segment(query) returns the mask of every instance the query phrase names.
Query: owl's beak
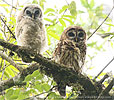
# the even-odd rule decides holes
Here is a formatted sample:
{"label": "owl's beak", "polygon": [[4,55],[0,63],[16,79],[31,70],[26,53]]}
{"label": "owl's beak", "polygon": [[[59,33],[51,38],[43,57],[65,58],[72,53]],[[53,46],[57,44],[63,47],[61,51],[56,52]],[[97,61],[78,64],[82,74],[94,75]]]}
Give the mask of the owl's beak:
{"label": "owl's beak", "polygon": [[77,36],[75,39],[76,43],[77,41]]}
{"label": "owl's beak", "polygon": [[32,18],[34,19],[34,14],[32,14]]}

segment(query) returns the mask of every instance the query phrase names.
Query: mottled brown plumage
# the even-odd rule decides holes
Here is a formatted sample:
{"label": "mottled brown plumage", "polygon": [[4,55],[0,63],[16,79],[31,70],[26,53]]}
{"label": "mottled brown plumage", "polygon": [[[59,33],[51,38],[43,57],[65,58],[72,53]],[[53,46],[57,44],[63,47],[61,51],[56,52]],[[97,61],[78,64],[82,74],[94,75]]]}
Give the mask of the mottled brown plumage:
{"label": "mottled brown plumage", "polygon": [[[77,26],[71,26],[67,28],[66,28],[62,34],[59,42],[57,45],[57,49],[56,47],[54,54],[53,55],[53,59],[58,63],[65,65],[66,67],[73,68],[73,70],[78,71],[76,72],[81,72],[82,70],[82,68],[84,64],[86,53],[86,43],[85,45],[86,39],[86,34],[85,32],[81,27]],[[60,95],[65,96],[66,91],[65,93],[65,91],[66,85],[65,85],[60,82],[56,83],[58,84],[58,90],[60,94]]]}

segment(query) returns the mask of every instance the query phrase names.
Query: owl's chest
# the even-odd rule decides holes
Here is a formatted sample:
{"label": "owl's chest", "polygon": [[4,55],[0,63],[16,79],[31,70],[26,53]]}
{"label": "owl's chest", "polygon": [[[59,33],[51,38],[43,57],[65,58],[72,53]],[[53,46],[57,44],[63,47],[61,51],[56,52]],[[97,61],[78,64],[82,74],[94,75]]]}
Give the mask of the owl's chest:
{"label": "owl's chest", "polygon": [[[25,18],[27,19],[23,18],[18,24],[20,24],[18,26],[19,30],[23,31],[20,33],[27,34],[32,35],[33,32],[34,34],[39,31],[40,32],[42,29],[42,27],[40,23],[41,23],[41,22],[37,20],[33,20],[29,18]],[[32,34],[30,34],[30,33],[31,33]],[[39,34],[40,34],[41,33],[39,33]]]}
{"label": "owl's chest", "polygon": [[[76,70],[79,69],[77,70],[81,69],[79,68],[80,54],[80,53],[78,49],[76,50],[71,49],[73,48],[68,48],[64,45],[59,48],[59,51],[56,52],[56,57],[55,58],[56,62],[57,62],[66,66],[67,67],[72,68]],[[78,69],[75,69],[76,68]]]}

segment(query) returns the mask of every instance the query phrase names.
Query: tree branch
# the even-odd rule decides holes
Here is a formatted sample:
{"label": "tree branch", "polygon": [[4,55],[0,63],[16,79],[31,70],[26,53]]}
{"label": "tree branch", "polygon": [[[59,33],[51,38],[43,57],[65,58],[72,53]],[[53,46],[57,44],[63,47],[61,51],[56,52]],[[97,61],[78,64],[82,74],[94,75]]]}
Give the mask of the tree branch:
{"label": "tree branch", "polygon": [[111,10],[104,20],[103,21],[92,34],[89,36],[87,40],[89,40],[97,31],[103,24],[108,18],[112,12],[114,8],[114,4]]}
{"label": "tree branch", "polygon": [[10,33],[11,35],[12,33],[13,38],[16,39],[15,35],[14,35],[6,23],[2,17],[0,15],[0,18],[4,24],[7,28]]}
{"label": "tree branch", "polygon": [[12,7],[13,8],[17,9],[18,10],[16,7],[8,3],[4,0],[1,0],[4,2],[8,5]]}
{"label": "tree branch", "polygon": [[[113,99],[110,95],[109,97],[109,92],[112,88],[114,85],[114,78],[113,78],[109,85],[101,92],[97,100],[106,100],[110,98],[110,100],[114,100]],[[106,98],[106,96],[107,96],[107,97]]]}
{"label": "tree branch", "polygon": [[94,79],[95,81],[97,77],[98,79],[98,77],[105,69],[106,68],[113,62],[114,58],[114,56],[106,65],[98,74]]}
{"label": "tree branch", "polygon": [[[40,64],[36,64],[32,65],[29,67],[25,69],[23,69],[23,71],[17,76],[21,76],[18,79],[18,81],[19,82],[14,82],[12,77],[12,79],[10,79],[9,84],[7,84],[9,86],[10,83],[14,85],[10,85],[10,87],[11,87],[17,84],[18,83],[20,83],[20,79],[21,81],[22,82],[28,74],[32,74],[35,70],[40,69],[40,71],[48,76],[52,76],[53,78],[56,82],[61,81],[65,83],[66,85],[71,86],[76,86],[77,81],[80,85],[82,85],[85,91],[85,94],[90,95],[98,95],[96,88],[88,77],[85,76],[80,73],[74,71],[73,69],[69,68],[66,67],[54,62],[55,61],[49,61],[49,60],[45,58],[40,55],[36,55],[35,57],[31,57],[31,55],[33,56],[30,51],[28,51],[17,45],[12,44],[8,43],[1,39],[0,40],[0,45],[4,47],[5,48],[10,49],[10,50],[15,52],[20,55],[29,57],[31,60],[36,62]],[[0,85],[0,92],[4,90],[9,88],[5,85],[6,81],[4,84]],[[17,79],[17,78],[14,78],[14,80]],[[6,87],[3,89],[1,88]],[[6,82],[8,83],[8,81]]]}
{"label": "tree branch", "polygon": [[7,61],[16,68],[20,71],[22,71],[23,68],[22,67],[17,65],[12,59],[5,54],[2,53],[4,52],[0,52],[0,54],[1,58],[5,59]]}

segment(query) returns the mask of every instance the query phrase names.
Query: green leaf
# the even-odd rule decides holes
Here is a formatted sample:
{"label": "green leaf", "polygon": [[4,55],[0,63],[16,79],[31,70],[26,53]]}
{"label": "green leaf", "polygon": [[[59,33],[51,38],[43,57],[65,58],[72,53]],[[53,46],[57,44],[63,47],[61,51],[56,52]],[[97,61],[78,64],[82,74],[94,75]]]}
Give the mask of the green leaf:
{"label": "green leaf", "polygon": [[55,14],[53,13],[48,13],[47,17],[48,16],[55,16]]}
{"label": "green leaf", "polygon": [[[49,35],[47,35],[48,41],[48,45],[51,45],[51,39]],[[46,53],[48,51],[47,49]]]}
{"label": "green leaf", "polygon": [[69,22],[70,22],[71,25],[74,24],[71,19],[63,18],[65,20]]}
{"label": "green leaf", "polygon": [[71,9],[73,10],[70,10],[70,12],[72,16],[76,16],[77,14],[76,10],[75,9]]}
{"label": "green leaf", "polygon": [[75,19],[77,17],[74,16],[68,15],[64,15],[61,17],[67,17]]}
{"label": "green leaf", "polygon": [[34,77],[38,76],[39,75],[39,71],[37,69],[36,72],[35,70],[31,76]]}
{"label": "green leaf", "polygon": [[91,0],[90,5],[91,10],[93,8],[95,4],[94,0]]}
{"label": "green leaf", "polygon": [[69,7],[68,5],[64,5],[62,8],[61,10],[60,8],[59,14],[60,14],[64,11]]}
{"label": "green leaf", "polygon": [[5,97],[9,100],[9,98],[13,93],[13,89],[10,89],[6,92]]}
{"label": "green leaf", "polygon": [[8,8],[7,7],[3,7],[8,14],[10,12]]}
{"label": "green leaf", "polygon": [[[43,0],[39,0],[39,5],[44,9],[44,3],[47,1]],[[37,1],[38,1],[38,0],[37,0]]]}
{"label": "green leaf", "polygon": [[10,65],[9,67],[14,71],[18,73],[19,72],[14,66]]}
{"label": "green leaf", "polygon": [[0,4],[0,7],[8,7],[10,5],[6,4]]}
{"label": "green leaf", "polygon": [[47,33],[52,37],[58,40],[61,38],[59,36],[55,34],[55,30],[47,30]]}
{"label": "green leaf", "polygon": [[13,94],[15,95],[19,95],[20,94],[20,90],[22,89],[19,88],[15,90],[14,90]]}
{"label": "green leaf", "polygon": [[8,68],[7,66],[6,71],[8,74],[10,78],[11,76],[14,77],[15,75],[11,68],[9,67]]}
{"label": "green leaf", "polygon": [[28,97],[25,93],[22,92],[18,97],[18,100],[22,100]]}
{"label": "green leaf", "polygon": [[10,78],[9,73],[6,71],[5,70],[4,75],[5,77]]}
{"label": "green leaf", "polygon": [[66,27],[66,24],[62,18],[59,18],[59,22],[64,26]]}
{"label": "green leaf", "polygon": [[9,99],[10,100],[16,100],[18,97],[18,95],[11,95]]}
{"label": "green leaf", "polygon": [[36,80],[41,80],[43,78],[42,74],[39,73],[36,77]]}
{"label": "green leaf", "polygon": [[36,93],[36,90],[34,89],[29,89],[31,90],[27,91],[28,93],[26,94]]}
{"label": "green leaf", "polygon": [[91,42],[93,43],[88,43],[87,45],[92,47],[96,45],[97,42]]}
{"label": "green leaf", "polygon": [[[52,100],[66,100],[62,98],[60,95],[57,95],[55,92],[51,92],[50,95],[48,96],[48,98],[50,100],[51,98]],[[53,99],[52,98],[53,98]]]}
{"label": "green leaf", "polygon": [[51,87],[49,86],[51,85],[44,83],[46,84],[42,84],[42,86],[45,91],[49,91]]}
{"label": "green leaf", "polygon": [[0,96],[0,100],[5,100],[4,96],[2,96],[1,98]]}
{"label": "green leaf", "polygon": [[26,76],[25,80],[26,82],[31,80],[33,78],[31,77],[33,76],[30,75]]}
{"label": "green leaf", "polygon": [[45,12],[43,13],[46,14],[49,12],[55,12],[55,10],[51,8],[47,8]]}
{"label": "green leaf", "polygon": [[114,46],[113,42],[110,42],[112,48],[114,48]]}
{"label": "green leaf", "polygon": [[110,26],[114,26],[114,24],[106,23],[105,24]]}
{"label": "green leaf", "polygon": [[86,13],[84,11],[80,10],[78,10],[77,13],[79,14]]}
{"label": "green leaf", "polygon": [[37,0],[33,0],[32,3],[34,4],[38,4],[38,1]]}
{"label": "green leaf", "polygon": [[88,4],[89,5],[87,0],[80,0],[82,5],[86,8],[88,8]]}
{"label": "green leaf", "polygon": [[45,18],[43,19],[49,22],[53,23],[51,19],[47,18]]}
{"label": "green leaf", "polygon": [[43,86],[42,88],[41,84],[38,84],[33,87],[39,91],[39,92],[43,92]]}
{"label": "green leaf", "polygon": [[53,27],[56,28],[56,32],[58,36],[59,34],[58,38],[59,37],[58,39],[60,39],[60,36],[64,30],[64,26],[62,26],[58,24],[57,24]]}
{"label": "green leaf", "polygon": [[76,16],[77,14],[76,9],[76,5],[75,1],[72,1],[69,6],[69,9],[72,16]]}

